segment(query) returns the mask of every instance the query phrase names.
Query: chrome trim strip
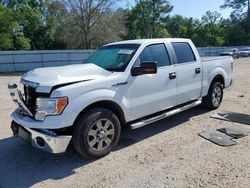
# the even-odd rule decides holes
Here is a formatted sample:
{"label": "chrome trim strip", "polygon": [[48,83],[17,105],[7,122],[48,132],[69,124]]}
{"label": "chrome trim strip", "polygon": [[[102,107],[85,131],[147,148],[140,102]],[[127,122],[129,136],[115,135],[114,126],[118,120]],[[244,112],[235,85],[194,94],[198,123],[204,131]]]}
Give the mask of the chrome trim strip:
{"label": "chrome trim strip", "polygon": [[136,129],[144,126],[149,124],[160,120],[170,116],[174,115],[178,113],[194,107],[201,104],[201,100],[198,100],[194,102],[185,106],[172,110],[156,116],[145,120],[143,120],[139,122],[134,123],[130,125],[131,129]]}

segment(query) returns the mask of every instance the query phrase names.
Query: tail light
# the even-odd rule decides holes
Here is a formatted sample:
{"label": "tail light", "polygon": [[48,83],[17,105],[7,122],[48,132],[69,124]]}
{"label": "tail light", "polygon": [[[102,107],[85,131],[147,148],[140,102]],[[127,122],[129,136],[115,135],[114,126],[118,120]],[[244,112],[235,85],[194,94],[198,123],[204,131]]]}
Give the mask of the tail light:
{"label": "tail light", "polygon": [[231,62],[231,69],[232,73],[233,71],[234,66],[233,68],[233,62]]}

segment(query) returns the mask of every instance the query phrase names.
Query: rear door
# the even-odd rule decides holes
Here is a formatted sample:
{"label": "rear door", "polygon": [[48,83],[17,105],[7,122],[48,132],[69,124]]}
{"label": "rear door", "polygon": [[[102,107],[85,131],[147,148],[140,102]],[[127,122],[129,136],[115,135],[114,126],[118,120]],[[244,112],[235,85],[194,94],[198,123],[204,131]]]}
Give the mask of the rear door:
{"label": "rear door", "polygon": [[177,105],[182,104],[201,97],[202,85],[202,67],[201,62],[197,60],[191,47],[189,43],[187,42],[171,42],[176,58],[176,68],[177,90]]}

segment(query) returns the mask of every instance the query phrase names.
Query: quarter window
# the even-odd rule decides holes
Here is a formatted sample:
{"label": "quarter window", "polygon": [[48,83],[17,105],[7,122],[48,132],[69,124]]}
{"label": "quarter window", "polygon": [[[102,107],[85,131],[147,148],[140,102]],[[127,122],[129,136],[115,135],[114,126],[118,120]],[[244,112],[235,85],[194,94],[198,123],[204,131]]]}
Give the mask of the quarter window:
{"label": "quarter window", "polygon": [[172,43],[172,45],[174,49],[178,62],[178,64],[190,62],[196,61],[196,59],[194,55],[193,51],[189,44],[185,42],[175,42],[177,43]]}
{"label": "quarter window", "polygon": [[142,52],[139,57],[140,61],[140,62],[151,61],[156,61],[157,63],[157,67],[160,67],[170,65],[170,61],[168,53],[164,44],[155,44],[153,45],[147,46]]}

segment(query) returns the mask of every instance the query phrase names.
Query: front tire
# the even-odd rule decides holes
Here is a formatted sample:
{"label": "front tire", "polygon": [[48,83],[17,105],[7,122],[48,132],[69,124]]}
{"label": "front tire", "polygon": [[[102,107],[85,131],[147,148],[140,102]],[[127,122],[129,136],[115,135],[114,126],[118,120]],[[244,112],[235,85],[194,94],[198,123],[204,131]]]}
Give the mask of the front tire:
{"label": "front tire", "polygon": [[223,85],[219,82],[213,81],[209,89],[208,94],[207,96],[203,97],[202,102],[203,106],[208,109],[213,110],[219,108],[220,105],[222,101],[223,97]]}
{"label": "front tire", "polygon": [[110,152],[117,144],[120,136],[121,128],[120,122],[116,115],[111,111],[107,109],[101,108],[97,108],[89,111],[81,115],[77,120],[74,126],[73,135],[73,144],[75,149],[78,153],[86,158],[91,159],[99,158],[104,156],[110,153]]}

